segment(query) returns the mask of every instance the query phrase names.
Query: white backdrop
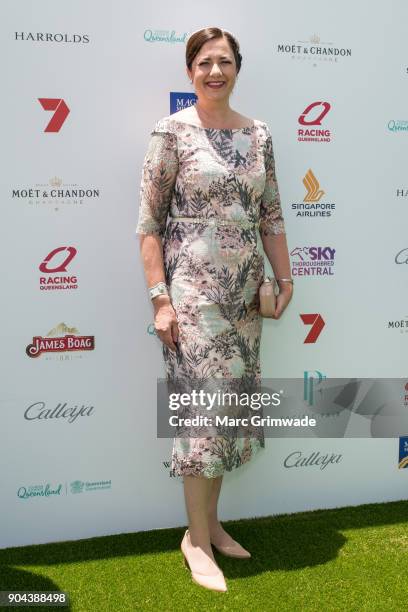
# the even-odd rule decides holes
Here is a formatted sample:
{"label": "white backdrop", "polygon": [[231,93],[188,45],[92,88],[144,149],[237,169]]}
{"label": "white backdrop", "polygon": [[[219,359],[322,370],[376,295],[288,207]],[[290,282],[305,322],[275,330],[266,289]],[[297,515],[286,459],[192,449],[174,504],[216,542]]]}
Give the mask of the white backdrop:
{"label": "white backdrop", "polygon": [[[152,331],[152,309],[147,295],[136,233],[142,160],[155,122],[170,113],[169,92],[191,93],[183,61],[188,33],[211,24],[231,30],[240,42],[244,63],[230,104],[238,111],[267,122],[272,132],[278,180],[295,276],[299,261],[312,261],[311,246],[335,249],[330,275],[297,276],[293,300],[280,321],[264,321],[262,360],[264,377],[299,377],[317,370],[329,377],[401,377],[406,382],[408,250],[407,234],[407,67],[406,26],[408,10],[404,0],[381,3],[347,1],[334,5],[323,1],[209,0],[205,3],[108,1],[3,0],[0,9],[2,57],[7,59],[2,75],[2,144],[3,148],[1,249],[2,391],[1,497],[0,547],[56,541],[182,525],[186,522],[181,483],[169,475],[171,440],[156,440],[156,378],[164,375],[160,342]],[[267,448],[253,462],[226,476],[220,511],[224,519],[407,498],[408,472],[398,468],[398,439],[308,439],[267,439]],[[314,102],[329,103],[330,109],[319,127],[330,132],[330,142],[298,141],[299,117]],[[305,203],[310,182],[325,193],[314,201],[334,206],[330,216],[297,216],[293,205]],[[296,451],[301,458],[334,453],[338,459],[323,469],[314,464],[287,467]],[[314,343],[303,342],[310,329],[299,315],[320,314],[326,324]],[[32,357],[25,352],[35,336],[55,350]],[[64,351],[60,344],[66,333],[82,350]],[[78,417],[69,419],[66,410],[77,407]],[[55,131],[44,131],[54,116]]]}

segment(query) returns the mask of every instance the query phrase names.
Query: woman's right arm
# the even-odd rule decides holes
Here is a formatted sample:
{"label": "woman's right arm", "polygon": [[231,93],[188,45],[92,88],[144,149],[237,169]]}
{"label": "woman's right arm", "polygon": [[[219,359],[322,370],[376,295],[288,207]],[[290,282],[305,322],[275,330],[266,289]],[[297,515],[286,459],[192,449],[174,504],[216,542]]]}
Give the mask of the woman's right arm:
{"label": "woman's right arm", "polygon": [[[140,235],[140,249],[145,276],[148,287],[152,287],[160,281],[165,282],[165,277],[163,259],[162,241],[160,236],[152,234],[150,235]],[[175,351],[176,347],[174,343],[178,341],[178,326],[175,312],[168,295],[163,294],[155,297],[152,301],[154,312],[154,321],[155,329],[161,341],[165,343],[171,350]]]}
{"label": "woman's right arm", "polygon": [[[161,281],[166,282],[163,258],[163,246],[162,241],[165,231],[167,215],[178,170],[177,139],[176,135],[170,132],[153,130],[143,164],[140,194],[140,201],[139,216],[136,233],[140,235],[140,250],[147,286],[151,287]],[[155,316],[154,321],[156,331],[160,339],[172,350],[176,350],[175,343],[178,339],[178,329],[176,315],[168,295],[158,295],[152,301]]]}

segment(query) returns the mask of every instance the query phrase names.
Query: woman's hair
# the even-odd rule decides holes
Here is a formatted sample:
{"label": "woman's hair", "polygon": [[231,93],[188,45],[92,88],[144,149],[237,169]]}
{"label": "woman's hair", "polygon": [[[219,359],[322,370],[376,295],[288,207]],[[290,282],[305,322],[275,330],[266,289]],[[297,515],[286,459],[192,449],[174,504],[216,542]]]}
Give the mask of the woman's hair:
{"label": "woman's hair", "polygon": [[191,70],[193,61],[196,55],[197,55],[201,48],[207,41],[224,37],[227,39],[235,57],[237,75],[239,73],[242,61],[242,56],[239,51],[239,44],[236,38],[228,31],[215,27],[207,27],[205,28],[193,33],[188,39],[186,47],[186,64],[190,71]]}

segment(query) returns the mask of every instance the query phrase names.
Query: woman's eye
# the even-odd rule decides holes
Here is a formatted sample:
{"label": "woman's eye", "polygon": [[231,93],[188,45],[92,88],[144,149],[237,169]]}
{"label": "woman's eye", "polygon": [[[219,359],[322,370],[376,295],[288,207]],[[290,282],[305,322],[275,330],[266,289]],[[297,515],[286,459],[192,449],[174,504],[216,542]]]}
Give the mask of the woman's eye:
{"label": "woman's eye", "polygon": [[[200,67],[202,65],[207,64],[210,62],[206,61],[203,61],[199,63]],[[222,63],[231,63],[231,61],[227,60],[223,60]]]}

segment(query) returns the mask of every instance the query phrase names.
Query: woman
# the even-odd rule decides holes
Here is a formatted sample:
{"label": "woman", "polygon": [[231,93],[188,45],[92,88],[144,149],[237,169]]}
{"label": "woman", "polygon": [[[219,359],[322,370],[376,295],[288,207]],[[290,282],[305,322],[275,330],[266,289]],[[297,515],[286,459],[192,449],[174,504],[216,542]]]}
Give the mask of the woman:
{"label": "woman", "polygon": [[[136,231],[140,236],[141,255],[155,315],[155,328],[162,343],[167,380],[226,379],[253,376],[260,378],[259,354],[262,320],[259,311],[258,289],[264,277],[264,259],[258,248],[259,236],[279,284],[276,318],[280,317],[292,297],[293,284],[279,193],[276,179],[271,135],[266,123],[243,116],[229,106],[229,99],[242,63],[238,42],[230,32],[214,27],[207,27],[190,35],[186,49],[186,70],[197,95],[196,104],[156,122],[143,165],[139,219]],[[217,517],[217,505],[224,473],[248,461],[264,444],[263,435],[255,431],[253,436],[231,440],[226,436],[174,439],[172,465],[175,475],[182,476],[189,526],[180,545],[195,582],[209,589],[227,591],[225,579],[213,556],[212,545],[226,556],[245,558],[252,556],[224,530]]]}

